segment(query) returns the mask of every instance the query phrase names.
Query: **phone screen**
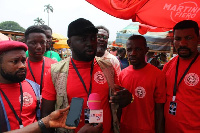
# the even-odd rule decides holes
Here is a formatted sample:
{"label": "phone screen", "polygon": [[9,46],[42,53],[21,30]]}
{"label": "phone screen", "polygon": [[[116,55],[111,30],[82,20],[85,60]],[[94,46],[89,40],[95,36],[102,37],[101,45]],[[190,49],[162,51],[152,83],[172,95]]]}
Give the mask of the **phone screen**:
{"label": "phone screen", "polygon": [[83,98],[72,98],[70,106],[70,110],[67,117],[66,124],[68,126],[73,127],[77,127],[79,123],[82,110],[82,108],[84,100]]}

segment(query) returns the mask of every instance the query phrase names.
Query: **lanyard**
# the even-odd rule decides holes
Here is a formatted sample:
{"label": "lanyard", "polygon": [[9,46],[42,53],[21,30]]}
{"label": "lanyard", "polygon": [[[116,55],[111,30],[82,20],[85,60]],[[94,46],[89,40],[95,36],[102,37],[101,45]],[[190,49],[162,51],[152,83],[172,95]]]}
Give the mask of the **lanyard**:
{"label": "lanyard", "polygon": [[176,67],[175,80],[174,86],[173,95],[172,101],[175,101],[176,96],[176,92],[178,87],[185,76],[191,67],[192,65],[196,60],[199,54],[199,52],[191,62],[185,71],[180,80],[177,86],[177,82],[178,72],[179,60],[179,56],[178,58]]}
{"label": "lanyard", "polygon": [[[16,118],[19,123],[21,129],[23,126],[21,116],[20,114],[20,119],[16,112],[9,100],[5,93],[4,93],[2,89],[0,89],[0,90],[8,104],[10,108],[13,112]],[[20,89],[21,99],[21,103],[20,112],[22,112],[23,100],[23,92],[21,82],[19,83],[20,85]]]}
{"label": "lanyard", "polygon": [[92,75],[94,63],[94,60],[91,65],[90,75],[91,79],[90,77],[90,83],[89,92],[88,92],[85,84],[76,66],[72,59],[71,57],[71,61],[74,68],[78,76],[81,81],[88,96],[88,98],[91,93],[92,87]]}
{"label": "lanyard", "polygon": [[[43,58],[43,62],[41,76],[40,89],[40,93],[41,95],[42,87],[43,78],[44,70],[45,58]],[[35,82],[36,82],[35,78],[30,65],[29,58],[28,59],[28,66],[32,76]]]}

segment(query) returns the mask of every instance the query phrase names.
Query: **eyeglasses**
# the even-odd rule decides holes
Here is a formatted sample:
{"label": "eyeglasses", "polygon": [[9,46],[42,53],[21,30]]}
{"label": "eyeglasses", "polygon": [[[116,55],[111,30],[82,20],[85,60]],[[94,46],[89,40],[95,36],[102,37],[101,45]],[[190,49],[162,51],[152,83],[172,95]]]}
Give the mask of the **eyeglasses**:
{"label": "eyeglasses", "polygon": [[103,38],[104,40],[108,39],[108,36],[99,34],[97,34],[97,38]]}

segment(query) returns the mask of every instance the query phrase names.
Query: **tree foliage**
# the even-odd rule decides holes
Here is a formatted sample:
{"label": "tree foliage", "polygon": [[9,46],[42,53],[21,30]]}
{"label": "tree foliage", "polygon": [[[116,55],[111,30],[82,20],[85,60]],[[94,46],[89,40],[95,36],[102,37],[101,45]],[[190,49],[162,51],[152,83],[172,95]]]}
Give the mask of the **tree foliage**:
{"label": "tree foliage", "polygon": [[44,11],[48,11],[46,12],[49,13],[49,11],[53,12],[53,7],[49,4],[44,6],[45,7]]}
{"label": "tree foliage", "polygon": [[53,8],[49,3],[48,5],[44,5],[45,9],[44,8],[44,12],[47,11],[48,15],[48,27],[49,25],[49,12],[52,12],[53,14]]}
{"label": "tree foliage", "polygon": [[24,28],[20,26],[17,22],[11,21],[3,21],[5,22],[1,22],[0,25],[0,29],[5,30],[19,31],[25,32],[24,31],[26,30]]}
{"label": "tree foliage", "polygon": [[42,19],[42,18],[37,17],[37,18],[33,20],[35,21],[34,25],[43,25],[45,23]]}

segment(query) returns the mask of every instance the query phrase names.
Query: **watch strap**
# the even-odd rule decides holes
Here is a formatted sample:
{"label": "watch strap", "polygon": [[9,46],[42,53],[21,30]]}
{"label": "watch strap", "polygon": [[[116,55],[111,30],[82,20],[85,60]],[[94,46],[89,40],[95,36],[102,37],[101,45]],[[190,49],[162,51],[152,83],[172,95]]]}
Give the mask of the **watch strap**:
{"label": "watch strap", "polygon": [[42,132],[43,133],[47,133],[47,129],[45,125],[41,119],[40,121],[39,119],[38,124]]}
{"label": "watch strap", "polygon": [[134,95],[132,93],[132,98],[131,103],[133,103],[134,99]]}

